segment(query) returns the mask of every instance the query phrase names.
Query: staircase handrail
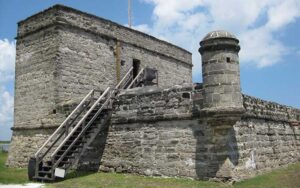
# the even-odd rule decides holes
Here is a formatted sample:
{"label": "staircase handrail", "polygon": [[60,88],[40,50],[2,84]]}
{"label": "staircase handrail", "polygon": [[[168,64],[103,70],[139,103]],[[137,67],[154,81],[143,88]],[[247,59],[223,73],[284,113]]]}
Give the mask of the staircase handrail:
{"label": "staircase handrail", "polygon": [[138,74],[133,80],[129,86],[128,87],[129,90],[131,87],[136,81],[144,71],[144,68],[142,69],[141,70]]}
{"label": "staircase handrail", "polygon": [[117,89],[115,90],[119,89],[121,88],[119,88],[124,81],[124,79],[125,81],[128,76],[129,74],[130,76],[131,71],[132,73],[133,68],[132,66],[122,79],[115,87],[114,89]]}
{"label": "staircase handrail", "polygon": [[35,158],[39,158],[38,157],[39,154],[42,150],[52,139],[65,125],[75,113],[85,102],[94,92],[94,89],[92,89],[82,100],[79,104],[70,114],[63,122],[54,132],[47,140],[39,149],[35,154]]}
{"label": "staircase handrail", "polygon": [[65,143],[73,134],[77,129],[94,109],[98,104],[103,97],[109,92],[110,88],[109,86],[104,92],[97,100],[87,112],[76,125],[72,130],[65,138],[56,149],[51,155],[51,157],[52,159],[61,148]]}

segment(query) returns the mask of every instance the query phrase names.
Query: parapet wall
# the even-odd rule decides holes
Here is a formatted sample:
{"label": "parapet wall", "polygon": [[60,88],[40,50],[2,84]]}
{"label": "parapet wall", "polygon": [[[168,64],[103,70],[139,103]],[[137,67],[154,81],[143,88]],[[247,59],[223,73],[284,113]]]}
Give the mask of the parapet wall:
{"label": "parapet wall", "polygon": [[158,121],[171,120],[176,120],[189,119],[196,114],[200,112],[200,108],[202,104],[202,96],[197,96],[198,104],[194,104],[193,99],[196,100],[194,96],[198,93],[202,94],[202,90],[194,90],[192,85],[188,85],[183,87],[181,86],[165,89],[155,87],[135,88],[120,94],[118,102],[114,105],[116,105],[116,109],[113,114],[112,123],[116,124],[119,123],[144,122]]}
{"label": "parapet wall", "polygon": [[243,95],[243,101],[246,112],[244,115],[246,117],[251,117],[259,119],[271,120],[278,121],[290,122],[291,124],[295,123],[300,120],[300,110],[292,107],[283,105],[273,102],[267,101],[254,97],[253,97],[247,95]]}

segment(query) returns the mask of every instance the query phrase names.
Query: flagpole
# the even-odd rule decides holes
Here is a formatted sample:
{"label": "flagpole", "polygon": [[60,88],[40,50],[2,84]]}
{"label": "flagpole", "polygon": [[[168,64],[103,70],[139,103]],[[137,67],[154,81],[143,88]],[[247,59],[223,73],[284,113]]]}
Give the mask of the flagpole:
{"label": "flagpole", "polygon": [[131,0],[128,0],[128,23],[130,29],[132,24],[131,21]]}

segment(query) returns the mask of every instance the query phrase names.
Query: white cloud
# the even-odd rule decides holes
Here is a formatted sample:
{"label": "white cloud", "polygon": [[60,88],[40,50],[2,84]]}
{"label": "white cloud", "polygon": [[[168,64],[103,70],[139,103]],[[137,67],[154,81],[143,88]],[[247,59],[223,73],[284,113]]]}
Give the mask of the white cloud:
{"label": "white cloud", "polygon": [[262,27],[263,28],[254,29],[247,31],[244,32],[240,34],[241,50],[240,54],[242,63],[255,63],[257,67],[262,68],[262,67],[266,67],[272,65],[281,61],[282,56],[286,54],[287,53],[287,49],[280,42],[280,41],[275,40],[272,35],[266,28]]}
{"label": "white cloud", "polygon": [[269,19],[267,24],[266,26],[273,30],[280,29],[280,28],[285,26],[290,23],[294,22],[296,18],[300,16],[300,5],[299,0],[287,0],[283,1],[279,1],[273,6],[268,10],[268,15]]}
{"label": "white cloud", "polygon": [[2,126],[6,126],[6,124],[11,124],[11,123],[13,119],[13,106],[14,102],[13,97],[8,91],[5,91],[1,90],[1,94],[0,98],[1,100],[0,115],[0,125]]}
{"label": "white cloud", "polygon": [[3,83],[14,79],[15,61],[15,57],[16,51],[15,42],[10,42],[6,39],[2,40],[0,39],[0,79],[0,83]]}
{"label": "white cloud", "polygon": [[144,0],[144,2],[154,5],[153,14],[153,24],[136,26],[135,28],[142,31],[167,40],[189,50],[193,53],[194,74],[200,74],[201,70],[201,64],[200,55],[198,54],[199,42],[209,31],[221,29],[227,30],[235,34],[240,40],[242,49],[240,55],[240,59],[241,63],[253,65],[260,68],[269,66],[281,62],[283,56],[290,50],[277,39],[277,34],[280,34],[280,29],[286,27],[300,17],[300,0],[252,0],[247,2],[239,0],[167,0]]}
{"label": "white cloud", "polygon": [[162,27],[172,26],[176,21],[180,21],[186,17],[186,13],[190,12],[200,4],[202,3],[202,0],[176,1],[168,0],[170,1],[156,0],[146,0],[146,2],[155,4],[155,7],[153,11],[153,15],[154,19],[158,22],[156,24]]}
{"label": "white cloud", "polygon": [[15,42],[11,42],[6,39],[2,40],[0,38],[0,86],[1,84],[0,91],[0,129],[2,133],[0,136],[0,139],[4,139],[6,140],[10,138],[11,131],[8,130],[12,126],[13,122],[13,109],[14,101],[13,94],[8,91],[7,88],[12,87],[14,79],[15,63],[15,57],[16,51],[15,46]]}
{"label": "white cloud", "polygon": [[142,25],[133,26],[133,29],[135,29],[142,32],[147,33],[151,32],[151,27],[150,29],[149,25],[145,24],[140,24]]}
{"label": "white cloud", "polygon": [[5,88],[6,87],[2,87],[1,89],[0,87],[0,140],[9,140],[11,137],[12,132],[10,129],[13,125],[13,114],[14,98],[12,94],[5,90],[2,88]]}

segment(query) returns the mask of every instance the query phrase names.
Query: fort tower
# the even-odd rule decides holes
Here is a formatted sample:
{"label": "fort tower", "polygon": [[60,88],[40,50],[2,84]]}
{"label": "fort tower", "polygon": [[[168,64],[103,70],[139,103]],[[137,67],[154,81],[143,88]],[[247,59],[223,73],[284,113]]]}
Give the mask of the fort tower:
{"label": "fort tower", "polygon": [[213,112],[224,111],[228,112],[235,111],[242,111],[243,106],[242,103],[242,97],[240,83],[240,79],[239,60],[238,53],[240,49],[239,40],[232,34],[226,31],[212,31],[205,36],[200,43],[199,51],[202,57],[202,71],[204,94],[204,101],[203,105],[205,111]]}

